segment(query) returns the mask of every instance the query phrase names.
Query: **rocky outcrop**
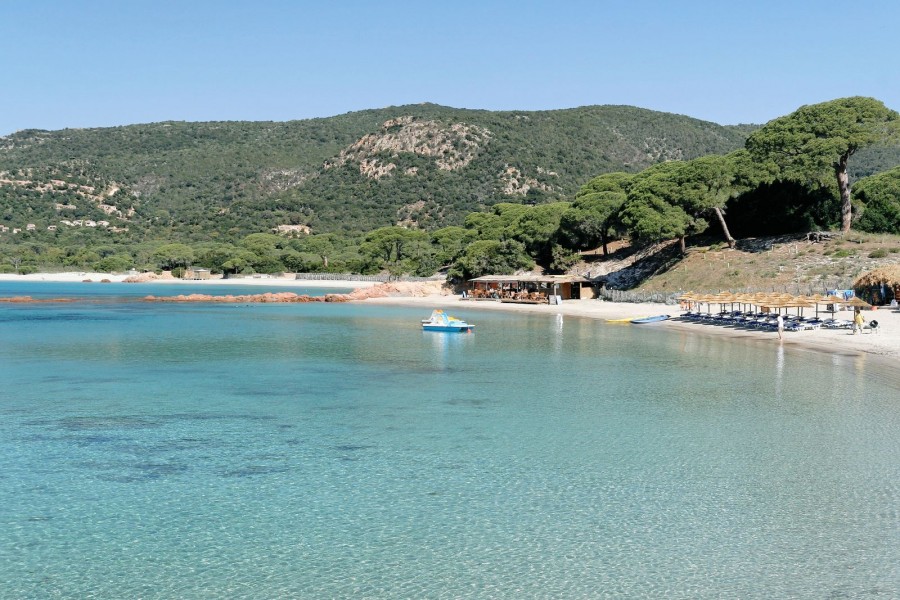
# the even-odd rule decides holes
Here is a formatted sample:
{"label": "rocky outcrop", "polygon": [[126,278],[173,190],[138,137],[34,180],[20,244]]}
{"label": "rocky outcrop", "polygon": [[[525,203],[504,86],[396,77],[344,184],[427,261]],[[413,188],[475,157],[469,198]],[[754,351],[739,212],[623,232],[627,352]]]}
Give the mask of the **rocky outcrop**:
{"label": "rocky outcrop", "polygon": [[30,296],[19,296],[15,297],[4,297],[0,298],[0,302],[5,303],[19,304],[38,303],[66,303],[75,302],[78,300],[71,298],[52,298],[44,299],[46,298],[37,299]]}
{"label": "rocky outcrop", "polygon": [[369,298],[392,297],[422,297],[440,295],[449,295],[451,292],[443,281],[429,281],[425,282],[388,282],[367,288],[356,289],[348,295],[351,300],[364,300]]}
{"label": "rocky outcrop", "polygon": [[309,175],[299,169],[279,168],[281,169],[269,169],[265,170],[260,174],[259,181],[260,187],[268,193],[276,193],[285,191],[289,189],[298,187],[309,178]]}
{"label": "rocky outcrop", "polygon": [[[464,123],[442,124],[432,120],[419,120],[411,116],[404,116],[384,122],[379,132],[367,135],[342,151],[335,160],[324,163],[326,169],[342,166],[349,162],[358,163],[361,174],[376,179],[392,175],[399,166],[390,159],[402,153],[407,153],[433,159],[436,166],[441,170],[454,171],[466,167],[477,155],[479,151],[491,138],[491,133],[485,128]],[[417,171],[405,169],[406,175],[415,175]]]}
{"label": "rocky outcrop", "polygon": [[[0,171],[0,187],[8,187],[25,192],[38,192],[41,196],[66,198],[66,202],[53,202],[54,209],[58,212],[77,210],[82,200],[92,205],[107,215],[127,223],[134,215],[134,208],[120,209],[117,205],[112,203],[112,197],[117,196],[128,202],[128,197],[120,184],[96,182],[96,186],[81,182],[69,181],[60,177],[76,178],[83,181],[83,177],[66,173],[54,167],[50,172],[40,172],[34,169],[21,169],[15,172]],[[78,224],[66,219],[59,222],[70,227]],[[108,229],[115,228],[107,223],[103,226]]]}
{"label": "rocky outcrop", "polygon": [[168,280],[170,281],[176,279],[171,273],[172,272],[164,271],[159,274],[152,272],[146,272],[130,276],[122,280],[125,283],[143,283],[164,280]]}
{"label": "rocky outcrop", "polygon": [[[552,186],[546,184],[541,182],[535,178],[523,174],[518,168],[507,165],[505,170],[500,173],[499,177],[503,185],[503,193],[510,195],[525,195],[532,189],[537,189],[548,192],[553,190]],[[556,172],[548,171],[538,167],[538,171],[548,175],[556,175]]]}
{"label": "rocky outcrop", "polygon": [[427,282],[389,282],[366,288],[360,288],[348,294],[329,294],[322,296],[299,295],[292,292],[273,292],[249,295],[228,295],[218,296],[203,294],[194,294],[171,296],[146,296],[142,300],[147,302],[176,303],[202,302],[207,303],[298,303],[325,302],[334,303],[365,300],[370,298],[393,297],[423,297],[435,295],[447,295],[451,292],[445,287],[442,281],[431,281]]}
{"label": "rocky outcrop", "polygon": [[[425,282],[389,282],[366,288],[360,288],[348,294],[329,294],[322,296],[312,296],[290,292],[270,292],[258,294],[225,295],[193,294],[185,294],[173,296],[145,296],[139,301],[159,303],[230,303],[234,304],[265,303],[300,303],[321,302],[336,303],[365,300],[369,298],[390,297],[422,297],[436,295],[447,295],[451,293],[442,281],[429,281]],[[28,296],[0,298],[0,302],[17,304],[75,302],[85,299],[71,298],[37,299]]]}

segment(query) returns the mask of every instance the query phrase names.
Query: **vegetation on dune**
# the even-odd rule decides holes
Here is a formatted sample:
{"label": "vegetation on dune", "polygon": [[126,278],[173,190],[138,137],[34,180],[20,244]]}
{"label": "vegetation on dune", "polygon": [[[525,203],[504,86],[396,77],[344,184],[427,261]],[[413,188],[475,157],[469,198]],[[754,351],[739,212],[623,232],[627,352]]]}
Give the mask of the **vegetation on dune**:
{"label": "vegetation on dune", "polygon": [[804,234],[773,236],[740,240],[735,249],[730,249],[724,244],[698,239],[684,256],[668,269],[660,270],[636,283],[633,288],[641,292],[702,291],[706,292],[723,290],[742,291],[790,291],[794,293],[820,293],[830,289],[850,287],[861,274],[897,264],[900,259],[900,236],[887,234],[869,234],[852,231],[848,235],[817,242],[808,240]]}

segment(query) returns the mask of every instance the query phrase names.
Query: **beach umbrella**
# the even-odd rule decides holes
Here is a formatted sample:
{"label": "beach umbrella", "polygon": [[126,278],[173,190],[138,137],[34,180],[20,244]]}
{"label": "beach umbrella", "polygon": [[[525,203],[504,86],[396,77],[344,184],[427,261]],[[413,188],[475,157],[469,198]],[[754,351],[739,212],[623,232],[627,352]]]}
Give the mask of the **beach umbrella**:
{"label": "beach umbrella", "polygon": [[706,295],[701,295],[697,297],[698,304],[706,303],[707,305],[708,313],[711,312],[711,305],[714,301],[714,296],[710,294],[704,294]]}
{"label": "beach umbrella", "polygon": [[815,302],[812,302],[801,296],[798,296],[793,299],[785,303],[785,307],[798,308],[798,313],[801,317],[803,308],[811,308],[815,307],[817,310],[818,306]]}
{"label": "beach umbrella", "polygon": [[825,296],[821,294],[814,294],[814,295],[807,297],[808,301],[814,304],[816,313],[816,318],[818,318],[819,308],[820,304],[824,303]]}
{"label": "beach umbrella", "polygon": [[770,297],[761,300],[759,305],[764,309],[763,312],[779,312],[781,308],[785,308],[785,300],[778,298],[774,297]]}
{"label": "beach umbrella", "polygon": [[709,311],[711,314],[712,304],[716,303],[718,299],[715,294],[707,294],[703,297],[708,307],[708,313]]}
{"label": "beach umbrella", "polygon": [[[822,304],[833,305],[836,307],[839,307],[844,304],[846,300],[840,297],[833,295],[827,295],[818,302]],[[831,312],[837,312],[838,308]]]}
{"label": "beach umbrella", "polygon": [[677,297],[678,302],[686,302],[688,306],[688,310],[690,310],[693,303],[699,305],[700,303],[698,299],[700,295],[693,292],[686,292]]}
{"label": "beach umbrella", "polygon": [[761,308],[768,305],[776,300],[773,293],[757,292],[752,295],[752,304],[758,308]]}
{"label": "beach umbrella", "polygon": [[858,297],[854,296],[849,300],[844,302],[845,305],[850,306],[856,308],[856,307],[863,308],[872,308],[872,305]]}
{"label": "beach umbrella", "polygon": [[720,309],[724,309],[724,304],[731,304],[733,309],[735,294],[728,292],[720,292],[714,295],[715,302],[720,304]]}
{"label": "beach umbrella", "polygon": [[740,303],[742,310],[744,304],[751,305],[753,304],[753,299],[752,295],[744,293],[735,295],[735,302]]}

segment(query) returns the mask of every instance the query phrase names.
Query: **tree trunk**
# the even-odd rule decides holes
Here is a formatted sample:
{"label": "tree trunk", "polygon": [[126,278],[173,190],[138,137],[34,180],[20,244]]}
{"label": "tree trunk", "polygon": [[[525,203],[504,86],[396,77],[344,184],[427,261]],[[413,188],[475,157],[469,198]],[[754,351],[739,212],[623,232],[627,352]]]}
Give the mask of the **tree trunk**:
{"label": "tree trunk", "polygon": [[681,236],[679,239],[680,251],[682,255],[686,254],[686,236]]}
{"label": "tree trunk", "polygon": [[605,234],[601,234],[601,241],[603,250],[603,254],[604,258],[608,257],[609,253],[608,250],[607,237]]}
{"label": "tree trunk", "polygon": [[835,171],[841,199],[841,231],[846,234],[850,229],[852,217],[851,191],[847,169],[847,165],[849,157],[849,153],[841,156],[837,165],[835,165]]}
{"label": "tree trunk", "polygon": [[726,223],[722,210],[718,207],[712,207],[719,221],[723,231],[723,233],[728,243],[729,248],[735,248],[736,243],[734,239],[731,235]]}

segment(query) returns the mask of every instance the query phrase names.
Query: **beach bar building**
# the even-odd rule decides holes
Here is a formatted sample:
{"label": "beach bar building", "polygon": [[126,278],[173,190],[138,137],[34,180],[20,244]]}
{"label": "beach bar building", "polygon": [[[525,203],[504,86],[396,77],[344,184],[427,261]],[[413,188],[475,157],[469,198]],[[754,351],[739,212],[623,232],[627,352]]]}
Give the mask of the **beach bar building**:
{"label": "beach bar building", "polygon": [[597,297],[589,279],[574,275],[527,275],[488,275],[468,280],[466,294],[468,299],[479,300],[494,300],[503,302],[543,304],[566,300]]}

